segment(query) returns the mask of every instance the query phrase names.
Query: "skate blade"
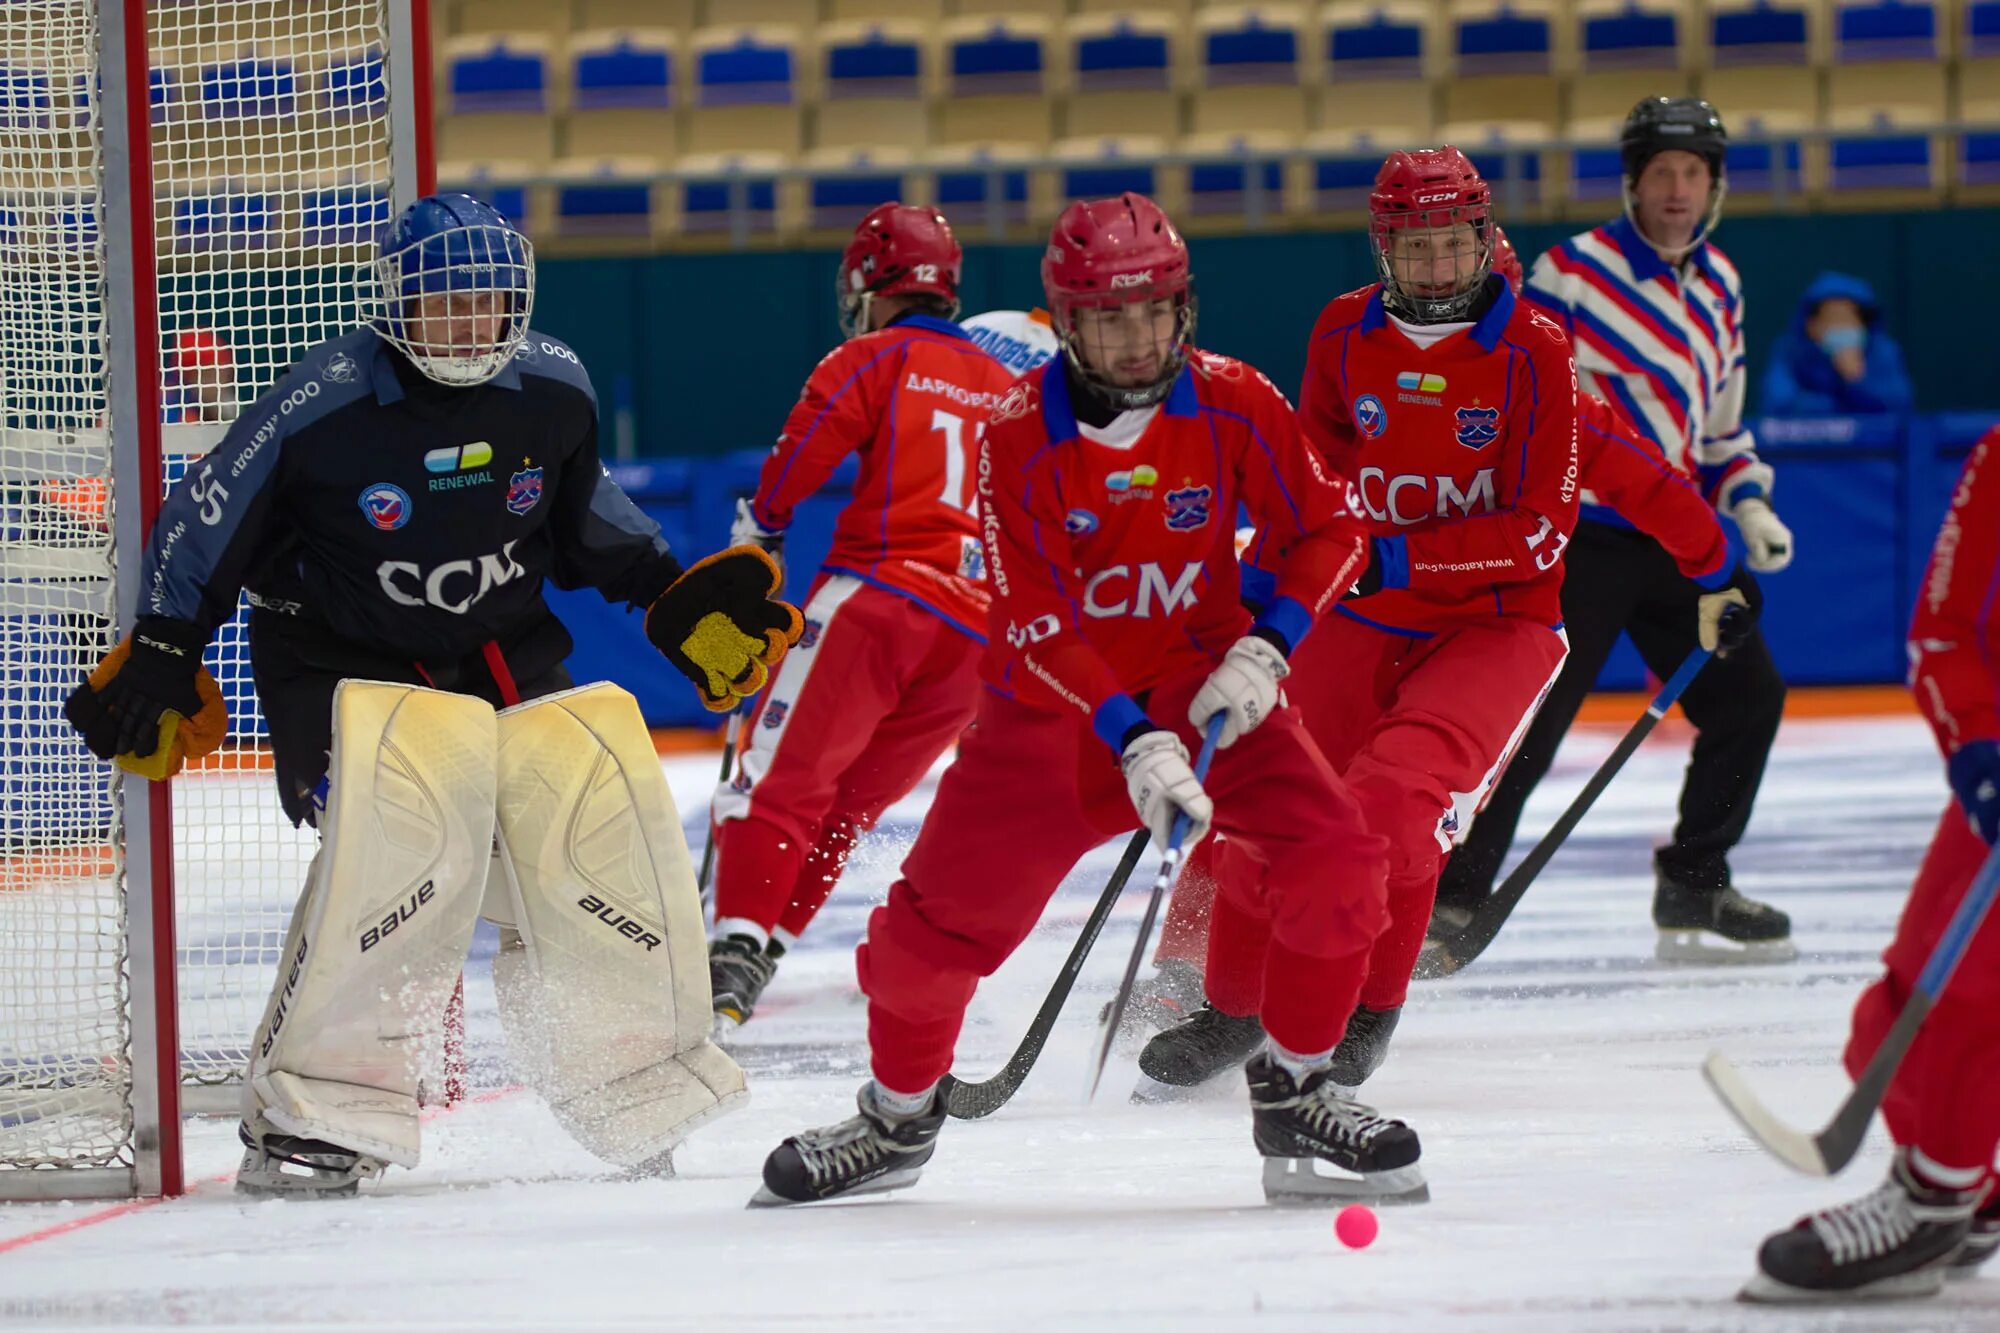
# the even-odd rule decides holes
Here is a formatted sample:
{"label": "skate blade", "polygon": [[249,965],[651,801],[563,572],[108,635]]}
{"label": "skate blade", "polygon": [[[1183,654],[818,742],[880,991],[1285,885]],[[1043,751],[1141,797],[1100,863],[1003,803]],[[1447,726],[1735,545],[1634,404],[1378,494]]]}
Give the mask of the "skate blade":
{"label": "skate blade", "polygon": [[797,1200],[785,1198],[774,1193],[767,1186],[761,1185],[746,1205],[746,1209],[805,1207],[821,1204],[856,1200],[909,1188],[915,1184],[921,1175],[921,1167],[890,1172],[844,1192],[812,1200]]}
{"label": "skate blade", "polygon": [[1860,1287],[1822,1290],[1792,1287],[1760,1271],[1752,1276],[1738,1294],[1738,1301],[1750,1304],[1816,1304],[1836,1302],[1912,1299],[1936,1296],[1943,1288],[1946,1274],[1933,1266],[1912,1272],[1888,1277]]}
{"label": "skate blade", "polygon": [[1144,1105],[1180,1103],[1191,1100],[1199,1096],[1209,1087],[1213,1080],[1191,1085],[1176,1085],[1163,1082],[1141,1071],[1130,1097],[1131,1103]]}
{"label": "skate blade", "polygon": [[1717,964],[1767,965],[1794,961],[1798,956],[1796,945],[1790,938],[1755,942],[1734,941],[1708,929],[1660,929],[1655,954],[1658,961]]}
{"label": "skate blade", "polygon": [[1345,1201],[1358,1201],[1386,1205],[1427,1203],[1431,1195],[1419,1164],[1361,1175],[1322,1175],[1317,1168],[1327,1165],[1314,1158],[1265,1158],[1263,1184],[1267,1202],[1279,1204],[1312,1204]]}

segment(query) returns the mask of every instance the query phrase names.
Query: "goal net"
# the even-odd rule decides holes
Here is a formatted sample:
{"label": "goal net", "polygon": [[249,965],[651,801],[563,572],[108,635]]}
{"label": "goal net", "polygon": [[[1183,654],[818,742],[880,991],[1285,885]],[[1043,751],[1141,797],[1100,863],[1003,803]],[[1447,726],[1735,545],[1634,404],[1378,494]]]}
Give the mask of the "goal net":
{"label": "goal net", "polygon": [[[90,755],[64,723],[62,701],[130,623],[144,528],[161,496],[310,345],[358,323],[358,285],[381,227],[429,178],[424,0],[0,0],[0,711],[0,1196],[150,1192],[162,1169],[171,1193],[178,1162],[155,1168],[153,1122],[176,1108],[230,1109],[316,839],[283,818],[269,768],[242,612],[220,632],[206,659],[230,706],[229,743],[172,783],[171,805]],[[161,958],[154,913],[170,904],[177,949]],[[151,1072],[145,1047],[156,1038],[168,1051]],[[150,979],[170,975],[175,1006]]]}

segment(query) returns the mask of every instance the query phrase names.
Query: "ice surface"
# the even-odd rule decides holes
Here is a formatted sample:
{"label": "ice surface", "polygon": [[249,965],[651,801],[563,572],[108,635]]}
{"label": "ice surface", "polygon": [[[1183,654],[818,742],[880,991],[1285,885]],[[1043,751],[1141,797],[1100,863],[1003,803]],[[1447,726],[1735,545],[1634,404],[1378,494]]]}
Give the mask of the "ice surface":
{"label": "ice surface", "polygon": [[[1777,969],[1680,968],[1653,963],[1648,848],[1670,825],[1687,738],[1671,729],[1643,749],[1554,863],[1488,956],[1456,979],[1420,985],[1369,1099],[1422,1131],[1434,1202],[1383,1213],[1380,1241],[1350,1253],[1333,1238],[1333,1211],[1264,1207],[1242,1088],[1232,1081],[1190,1105],[1124,1105],[1132,1053],[1117,1058],[1098,1106],[1079,1104],[1094,1016],[1120,973],[1142,903],[1135,889],[1103,937],[1053,1043],[1016,1102],[988,1121],[950,1124],[922,1183],[891,1198],[804,1210],[743,1211],[764,1153],[787,1133],[845,1115],[865,1065],[863,1009],[853,994],[851,949],[916,829],[929,785],[886,819],[734,1048],[752,1075],[753,1103],[684,1146],[676,1181],[625,1181],[571,1144],[529,1093],[509,1091],[482,941],[468,978],[476,1099],[430,1126],[424,1163],[349,1203],[237,1202],[226,1184],[237,1156],[230,1124],[190,1124],[192,1194],[0,1253],[0,1327],[229,1327],[769,1329],[1147,1329],[1896,1330],[2000,1330],[2000,1272],[1924,1304],[1772,1312],[1732,1302],[1761,1236],[1805,1211],[1872,1188],[1887,1157],[1879,1131],[1853,1169],[1831,1183],[1798,1178],[1751,1146],[1707,1093],[1696,1068],[1711,1045],[1729,1051],[1780,1115],[1819,1124],[1846,1087],[1836,1061],[1852,999],[1870,973],[1945,797],[1939,762],[1918,722],[1900,721],[1789,723],[1737,868],[1740,885],[1792,912],[1803,958]],[[1011,1051],[1116,856],[1108,846],[1079,866],[1022,952],[980,992],[959,1055],[962,1071],[984,1077]],[[1579,731],[1528,812],[1527,828],[1545,828],[1616,736]],[[0,1209],[0,1242],[106,1211],[81,1204]],[[703,755],[667,765],[683,810],[701,810],[714,760]]]}

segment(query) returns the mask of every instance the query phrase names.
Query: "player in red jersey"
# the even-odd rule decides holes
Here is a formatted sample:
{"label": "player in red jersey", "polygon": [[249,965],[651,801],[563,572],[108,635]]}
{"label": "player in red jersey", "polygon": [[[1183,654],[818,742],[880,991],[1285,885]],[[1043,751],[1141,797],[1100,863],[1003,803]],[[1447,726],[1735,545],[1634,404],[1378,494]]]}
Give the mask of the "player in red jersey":
{"label": "player in red jersey", "polygon": [[973,464],[983,420],[1012,377],[955,324],[962,253],[944,216],[935,209],[890,203],[873,210],[858,227],[840,263],[838,297],[845,340],[816,366],[763,468],[756,496],[741,507],[735,537],[778,553],[797,504],[814,494],[849,453],[861,458],[853,499],[837,520],[832,547],[805,603],[805,633],[745,722],[747,738],[735,771],[713,800],[718,846],[710,981],[716,1013],[737,1024],[748,1018],[783,953],[829,894],[857,837],[917,783],[972,718],[988,599],[974,509]]}
{"label": "player in red jersey", "polygon": [[[1746,1300],[1793,1301],[1936,1294],[1947,1277],[1969,1277],[2000,1245],[2000,1196],[1992,1168],[2000,1138],[2000,910],[1973,935],[1954,973],[1926,1017],[1885,1096],[1882,1111],[1897,1148],[1887,1181],[1868,1196],[1810,1216],[1764,1240]],[[1855,1011],[1844,1065],[1857,1079],[1912,996],[1914,983],[2000,834],[2000,428],[1988,432],[1968,456],[1928,565],[1909,636],[1910,687],[1942,750],[1953,800],[1943,813],[1884,960],[1887,972],[1864,992]]]}
{"label": "player in red jersey", "polygon": [[[1381,1062],[1428,926],[1439,867],[1461,822],[1468,819],[1559,669],[1566,652],[1559,601],[1563,551],[1578,514],[1575,368],[1563,330],[1523,305],[1490,269],[1492,224],[1489,187],[1456,148],[1392,153],[1370,194],[1371,242],[1381,281],[1331,301],[1313,330],[1299,408],[1304,434],[1331,471],[1353,481],[1371,534],[1369,567],[1355,589],[1299,648],[1286,691],[1376,832],[1389,840],[1389,926],[1375,942],[1358,1004],[1332,1068],[1335,1083],[1353,1089]],[[1255,872],[1253,853],[1227,837],[1192,854],[1185,878],[1215,881],[1202,1009],[1151,1039],[1141,1054],[1142,1095],[1199,1084],[1260,1044],[1257,963],[1273,925],[1238,885]],[[1265,567],[1284,539],[1261,528],[1248,554]]]}
{"label": "player in red jersey", "polygon": [[[1360,571],[1363,538],[1343,488],[1301,444],[1290,405],[1254,368],[1191,348],[1194,310],[1185,242],[1152,201],[1129,194],[1067,209],[1050,235],[1042,276],[1064,355],[1014,384],[992,414],[979,461],[981,516],[994,596],[978,717],[941,785],[925,826],[858,953],[873,1071],[852,1120],[789,1138],[767,1158],[759,1203],[803,1202],[911,1184],[932,1152],[946,1111],[940,1090],[973,989],[1026,938],[1058,883],[1085,851],[1139,824],[1164,846],[1176,814],[1188,816],[1193,843],[1213,824],[1258,858],[1247,884],[1276,920],[1260,969],[1260,1009],[1274,1048],[1248,1065],[1256,1135],[1270,1196],[1422,1193],[1415,1131],[1332,1094],[1325,1077],[1383,918],[1384,850],[1280,693],[1290,650]],[[1241,605],[1232,518],[1241,503],[1271,536],[1274,594],[1255,622]],[[1197,726],[1224,712],[1219,751],[1204,783],[1189,765]],[[1361,1179],[1314,1178],[1315,1159]]]}
{"label": "player in red jersey", "polygon": [[[1578,392],[1578,461],[1581,490],[1660,543],[1683,573],[1717,598],[1715,606],[1701,608],[1717,622],[1717,648],[1724,654],[1744,640],[1762,601],[1754,581],[1742,577],[1742,550],[1693,482],[1667,461],[1658,446],[1633,429],[1596,395]],[[1134,1002],[1132,1027],[1166,1027],[1187,1016],[1202,1003],[1202,975],[1214,885],[1212,877],[1183,876],[1170,903],[1156,960],[1160,968]],[[1502,227],[1494,226],[1492,268],[1518,297],[1523,277],[1521,263]],[[1433,923],[1451,930],[1463,925],[1472,904],[1446,904],[1442,892],[1448,876],[1442,878]],[[1747,614],[1724,614],[1732,588],[1742,593]]]}

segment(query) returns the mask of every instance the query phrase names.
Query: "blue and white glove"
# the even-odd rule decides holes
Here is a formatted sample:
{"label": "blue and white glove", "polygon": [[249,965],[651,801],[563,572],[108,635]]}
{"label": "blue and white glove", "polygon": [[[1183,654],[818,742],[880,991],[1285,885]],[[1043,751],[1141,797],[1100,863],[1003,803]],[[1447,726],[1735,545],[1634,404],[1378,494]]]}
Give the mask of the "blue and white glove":
{"label": "blue and white glove", "polygon": [[1947,774],[1950,786],[1967,815],[1974,830],[1990,846],[2000,842],[2000,741],[1984,739],[1965,743],[1948,761]]}

